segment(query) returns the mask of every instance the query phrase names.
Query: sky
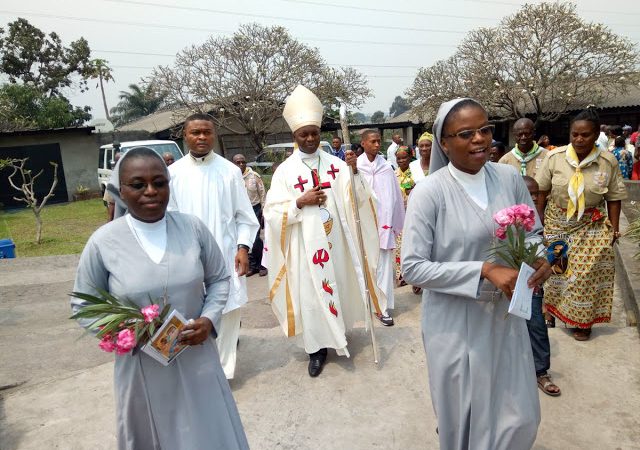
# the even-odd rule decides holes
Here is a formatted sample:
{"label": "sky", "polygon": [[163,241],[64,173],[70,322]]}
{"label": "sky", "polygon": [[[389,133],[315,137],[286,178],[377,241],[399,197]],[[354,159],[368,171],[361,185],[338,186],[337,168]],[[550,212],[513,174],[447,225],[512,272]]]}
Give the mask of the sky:
{"label": "sky", "polygon": [[[0,0],[0,27],[20,17],[47,33],[56,31],[65,44],[84,36],[89,43],[93,58],[106,59],[113,70],[114,82],[105,84],[108,108],[117,105],[119,92],[148,76],[156,65],[172,65],[176,53],[186,47],[203,43],[209,36],[230,35],[242,24],[254,22],[264,25],[278,25],[286,27],[294,38],[318,49],[327,63],[338,66],[350,65],[367,75],[373,94],[360,110],[368,115],[380,109],[387,114],[395,96],[400,95],[411,85],[419,68],[428,66],[453,54],[467,32],[478,27],[496,26],[504,16],[515,13],[524,2],[513,0],[237,0],[229,1],[153,0],[30,0],[24,4],[7,0]],[[578,0],[578,12],[585,20],[601,22],[640,45],[640,0]],[[84,94],[75,88],[66,93],[74,105],[90,105],[94,118],[105,118],[99,89],[91,82],[91,89]],[[529,0],[530,4],[541,0]]]}

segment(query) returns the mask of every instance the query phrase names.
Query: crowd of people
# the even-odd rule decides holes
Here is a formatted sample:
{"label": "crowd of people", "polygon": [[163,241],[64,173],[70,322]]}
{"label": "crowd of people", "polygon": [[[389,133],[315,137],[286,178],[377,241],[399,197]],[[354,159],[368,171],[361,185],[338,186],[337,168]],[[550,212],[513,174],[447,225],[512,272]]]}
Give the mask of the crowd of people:
{"label": "crowd of people", "polygon": [[[440,105],[432,130],[419,136],[416,155],[395,133],[385,159],[381,154],[382,137],[377,130],[363,130],[357,153],[335,136],[330,153],[319,148],[323,108],[317,96],[301,85],[288,96],[282,115],[293,132],[295,151],[275,169],[267,192],[260,175],[247,166],[245,155],[237,154],[229,161],[214,152],[215,126],[209,115],[195,114],[185,119],[184,140],[188,155],[171,163],[144,146],[127,151],[117,163],[108,190],[114,203],[115,219],[94,232],[81,256],[74,292],[96,293],[100,288],[145,307],[151,296],[163,294],[190,322],[180,342],[191,347],[165,368],[143,352],[116,356],[115,383],[119,448],[249,448],[227,380],[234,377],[242,307],[247,301],[246,276],[267,276],[270,304],[285,336],[295,340],[308,356],[308,376],[319,377],[332,351],[349,358],[347,333],[358,321],[367,324],[370,310],[383,326],[394,326],[394,288],[408,283],[422,298],[422,334],[441,449],[528,449],[533,446],[540,421],[538,389],[551,397],[562,394],[550,375],[551,349],[548,332],[557,319],[572,327],[575,340],[588,341],[593,325],[611,319],[614,268],[612,246],[618,237],[621,202],[626,196],[622,159],[630,144],[617,135],[605,149],[599,141],[601,125],[595,110],[587,109],[572,119],[567,146],[552,147],[547,136],[536,137],[535,122],[523,118],[513,124],[514,147],[509,151],[493,138],[494,128],[484,107],[472,98],[455,99]],[[506,315],[519,273],[491,252],[496,233],[495,212],[521,203],[537,210],[535,224],[525,238],[540,247],[528,285],[533,291],[531,320]],[[74,311],[83,306],[82,300],[72,299]]]}

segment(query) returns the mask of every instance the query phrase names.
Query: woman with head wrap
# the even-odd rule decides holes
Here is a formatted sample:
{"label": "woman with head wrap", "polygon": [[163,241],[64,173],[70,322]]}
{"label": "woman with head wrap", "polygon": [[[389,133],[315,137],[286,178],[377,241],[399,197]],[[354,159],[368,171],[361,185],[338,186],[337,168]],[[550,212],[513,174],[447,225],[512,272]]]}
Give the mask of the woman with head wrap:
{"label": "woman with head wrap", "polygon": [[[409,200],[403,233],[402,268],[406,282],[423,288],[422,327],[433,404],[438,421],[440,445],[442,449],[513,450],[530,449],[535,440],[540,414],[533,359],[525,320],[507,313],[518,272],[490,256],[497,227],[492,216],[498,211],[517,204],[534,205],[525,184],[518,172],[505,165],[486,164],[492,140],[493,126],[489,124],[486,110],[473,99],[455,99],[440,106],[434,125],[434,137],[429,176],[415,187]],[[550,274],[549,264],[542,258],[535,263],[536,272],[528,281],[529,288],[542,283]],[[534,228],[527,236],[528,242],[540,242],[541,223],[537,219]]]}
{"label": "woman with head wrap", "polygon": [[428,132],[424,132],[418,140],[419,158],[410,163],[410,168],[414,181],[417,183],[424,179],[429,173],[431,152],[433,139],[433,135]]}
{"label": "woman with head wrap", "polygon": [[[592,324],[610,321],[613,297],[614,277],[614,254],[612,245],[619,236],[619,222],[621,202],[627,195],[616,157],[610,152],[596,146],[600,128],[599,118],[595,110],[590,108],[578,114],[570,124],[570,145],[555,149],[546,156],[535,177],[539,185],[538,207],[540,214],[544,214],[545,239],[549,245],[548,256],[551,261],[564,259],[565,265],[553,264],[554,274],[545,286],[545,303],[549,312],[567,324],[575,327],[574,338],[581,341],[589,340]],[[554,255],[555,248],[564,248],[561,255]]]}
{"label": "woman with head wrap", "polygon": [[[114,376],[118,449],[189,449],[204,448],[245,449],[249,448],[233,397],[221,366],[215,342],[216,329],[229,292],[229,274],[218,246],[204,224],[194,216],[166,211],[169,198],[169,175],[164,160],[150,148],[138,147],[127,151],[117,164],[111,184],[121,205],[129,212],[98,229],[88,240],[80,259],[73,291],[97,295],[100,288],[119,298],[127,298],[141,308],[150,305],[150,300],[163,298],[187,319],[195,319],[184,329],[192,332],[181,334],[180,344],[190,346],[166,367],[137,348],[130,353],[116,355]],[[75,297],[70,301],[75,313],[87,303]],[[86,327],[93,321],[81,320],[80,324]]]}

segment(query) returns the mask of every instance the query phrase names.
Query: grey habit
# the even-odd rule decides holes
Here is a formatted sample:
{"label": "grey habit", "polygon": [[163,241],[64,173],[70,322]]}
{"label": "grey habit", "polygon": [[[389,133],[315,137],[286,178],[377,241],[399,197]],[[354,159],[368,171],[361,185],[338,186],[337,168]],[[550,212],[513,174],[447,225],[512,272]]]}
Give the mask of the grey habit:
{"label": "grey habit", "polygon": [[[482,262],[489,260],[495,229],[492,215],[503,208],[524,203],[534,208],[531,197],[521,177],[512,167],[488,162],[484,165],[489,203],[486,210],[481,209],[468,195],[446,167],[448,160],[440,145],[443,120],[454,105],[463,99],[457,99],[442,105],[434,125],[435,134],[431,163],[432,173],[415,187],[409,199],[403,232],[402,271],[406,283],[423,288],[422,315],[422,332],[427,361],[432,402],[438,421],[440,448],[448,450],[523,450],[532,448],[540,420],[540,411],[532,352],[525,320],[511,315],[505,318],[509,303],[507,298],[481,277]],[[538,241],[541,228],[540,221],[536,218],[536,225],[527,240]]]}
{"label": "grey habit", "polygon": [[[114,379],[117,416],[117,437],[119,449],[136,450],[217,449],[224,450],[249,448],[234,400],[222,369],[214,340],[210,337],[203,344],[189,347],[171,364],[165,367],[141,351],[115,357]],[[123,216],[99,228],[90,238],[81,256],[74,287],[75,292],[95,293],[94,287],[102,288],[119,297],[126,297],[142,307],[149,304],[148,296],[161,298],[166,288],[169,303],[187,318],[208,317],[214,324],[218,321],[224,308],[229,288],[229,278],[222,254],[205,225],[197,218],[176,212],[167,212],[167,246],[163,259],[157,264],[152,261],[138,243]],[[83,304],[81,300],[72,298],[71,302],[74,312]]]}

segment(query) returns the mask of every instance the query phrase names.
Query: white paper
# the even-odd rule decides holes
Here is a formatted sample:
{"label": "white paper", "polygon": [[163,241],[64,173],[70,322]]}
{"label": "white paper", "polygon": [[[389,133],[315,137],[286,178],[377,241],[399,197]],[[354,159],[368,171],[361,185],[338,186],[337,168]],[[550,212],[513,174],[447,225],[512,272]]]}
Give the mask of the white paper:
{"label": "white paper", "polygon": [[530,320],[532,312],[532,299],[534,288],[529,288],[527,284],[530,277],[535,273],[535,269],[525,263],[522,263],[508,310],[508,313],[525,319]]}
{"label": "white paper", "polygon": [[188,322],[177,310],[172,310],[165,320],[165,321],[146,344],[140,349],[165,366],[169,365],[179,354],[188,347],[177,344],[181,331]]}

